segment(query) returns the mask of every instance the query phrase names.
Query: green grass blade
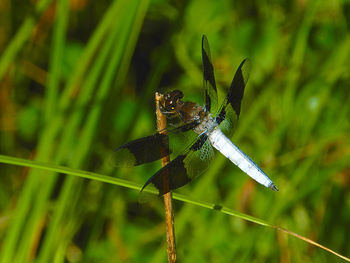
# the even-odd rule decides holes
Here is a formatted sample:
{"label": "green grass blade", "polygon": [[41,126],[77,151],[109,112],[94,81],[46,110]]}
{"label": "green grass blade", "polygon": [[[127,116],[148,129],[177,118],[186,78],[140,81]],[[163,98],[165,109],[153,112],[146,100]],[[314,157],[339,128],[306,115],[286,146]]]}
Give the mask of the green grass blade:
{"label": "green grass blade", "polygon": [[37,17],[32,16],[28,16],[24,21],[20,28],[9,44],[0,58],[0,81],[1,81],[9,66],[14,60],[16,56],[24,44],[28,39],[31,35],[37,20],[37,19],[42,12],[46,10],[46,9],[53,0],[41,0],[36,4]]}
{"label": "green grass blade", "polygon": [[[1,257],[2,262],[8,262],[13,261],[13,256],[21,257],[28,253],[27,246],[25,239],[31,240],[34,236],[29,232],[35,232],[39,226],[39,219],[46,207],[48,197],[53,187],[56,180],[54,176],[47,178],[46,174],[36,170],[31,170],[28,175],[28,179],[25,184],[17,203],[14,219],[9,226],[3,248],[2,246]],[[61,111],[58,111],[56,116],[52,120],[45,128],[42,134],[37,150],[36,159],[46,161],[50,159],[54,150],[55,139],[63,127],[64,119],[63,112],[70,104],[73,98],[71,94],[82,76],[86,73],[89,63],[96,51],[101,47],[101,43],[106,33],[114,23],[115,18],[120,10],[120,1],[114,1],[110,7],[91,38],[68,83],[59,102]],[[28,223],[31,226],[25,228],[28,234],[23,236],[21,232]],[[21,251],[26,251],[26,253],[17,253],[16,245],[21,245]],[[41,196],[37,196],[38,188],[41,192]],[[32,208],[30,203],[35,203],[35,206]],[[64,146],[66,143],[64,142],[60,145]],[[46,187],[40,187],[43,183]],[[32,201],[34,197],[36,200]]]}
{"label": "green grass blade", "polygon": [[[103,104],[100,102],[104,101],[106,92],[111,86],[109,82],[104,80],[113,72],[114,72],[123,51],[123,45],[117,45],[117,50],[111,48],[116,45],[115,40],[121,41],[123,38],[123,34],[118,29],[119,23],[116,23],[116,28],[112,30],[113,34],[111,34],[104,49],[108,51],[107,55],[112,56],[109,64],[113,63],[116,65],[108,65],[107,68],[104,79],[100,85],[94,100],[97,105],[91,108],[83,129],[78,145],[75,147],[74,156],[70,161],[70,167],[80,167],[82,164],[87,154],[91,144],[92,139],[94,138],[95,130],[98,126],[98,121],[100,118],[100,111]],[[57,208],[54,212],[52,221],[48,228],[47,233],[43,242],[43,246],[40,255],[39,262],[47,262],[54,251],[54,249],[58,244],[57,233],[59,233],[64,220],[66,220],[68,212],[68,208],[72,209],[75,205],[81,188],[81,181],[77,180],[77,178],[72,177],[66,179],[57,204]],[[79,124],[82,118],[82,112],[76,110],[73,115],[70,121],[74,121],[75,125]],[[93,94],[90,92],[85,92],[85,95],[80,96],[80,98],[84,104],[88,102],[88,98]],[[95,88],[94,82],[87,82],[87,87]],[[98,69],[103,69],[99,66],[103,63],[97,63]],[[98,56],[103,60],[107,57],[102,56]],[[79,103],[80,107],[76,107],[81,110],[82,103]],[[125,27],[119,27],[126,31]],[[97,77],[93,79],[97,82]],[[94,75],[98,76],[98,74],[91,74]]]}
{"label": "green grass blade", "polygon": [[69,10],[68,6],[69,2],[68,0],[61,0],[57,2],[57,8],[56,21],[54,25],[53,33],[52,46],[52,55],[50,61],[50,66],[47,84],[46,87],[46,102],[45,119],[47,123],[52,118],[54,114],[57,109],[58,92],[61,75],[61,72],[63,65],[61,64],[64,50],[65,42],[65,36],[68,22]]}
{"label": "green grass blade", "polygon": [[[124,67],[128,67],[128,62],[122,65],[121,61],[125,61],[125,50],[135,45],[136,38],[130,38],[130,34],[139,31],[140,25],[136,26],[136,31],[133,25],[137,24],[132,14],[141,8],[137,0],[126,5],[127,10],[119,18],[119,22],[115,21],[115,28],[111,29],[112,33],[111,38],[116,40],[114,44],[106,47],[109,51],[110,60],[106,67],[108,69],[103,72],[103,77],[101,82],[98,86],[98,90],[93,99],[94,107],[91,108],[84,125],[78,145],[75,147],[74,156],[69,162],[71,167],[80,167],[85,159],[92,144],[93,139],[101,117],[101,113],[104,105],[102,102],[106,100],[110,89],[112,87],[111,83],[117,71],[116,69],[126,71]],[[79,206],[78,202],[79,194],[82,188],[82,182],[76,178],[72,177],[66,179],[57,204],[57,208],[54,213],[52,221],[47,230],[40,256],[39,262],[47,262],[57,246],[59,241],[56,234],[63,231],[65,222],[70,215],[79,210]],[[82,113],[75,112],[77,121]],[[93,85],[88,79],[86,82],[87,86]],[[85,95],[79,97],[86,103]],[[111,46],[117,47],[110,51]],[[117,77],[117,83],[120,75],[118,72]],[[69,242],[66,237],[63,242]],[[75,205],[78,208],[74,209]],[[74,218],[71,219],[74,223]],[[79,110],[81,107],[77,107]]]}
{"label": "green grass blade", "polygon": [[[79,177],[98,181],[137,190],[142,190],[142,185],[125,180],[103,175],[71,168],[36,161],[26,160],[24,159],[0,155],[0,162],[3,163],[26,167],[36,168]],[[233,210],[223,206],[203,201],[196,200],[184,195],[173,193],[173,199],[212,210],[215,210],[224,214],[232,216],[257,224],[273,228],[291,235],[327,251],[349,262],[350,262],[350,259],[320,244],[281,227],[269,223],[261,219],[242,213]],[[147,190],[148,193],[156,194],[157,191]]]}

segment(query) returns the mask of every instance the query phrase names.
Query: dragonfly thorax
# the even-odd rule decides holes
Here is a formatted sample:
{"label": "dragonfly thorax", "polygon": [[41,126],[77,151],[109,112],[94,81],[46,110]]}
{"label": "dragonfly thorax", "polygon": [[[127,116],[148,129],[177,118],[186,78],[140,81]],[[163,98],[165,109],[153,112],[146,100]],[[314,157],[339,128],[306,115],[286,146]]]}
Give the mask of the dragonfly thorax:
{"label": "dragonfly thorax", "polygon": [[213,117],[212,117],[210,113],[206,112],[206,114],[201,120],[200,124],[192,130],[198,134],[207,133],[211,133],[218,125],[215,121]]}

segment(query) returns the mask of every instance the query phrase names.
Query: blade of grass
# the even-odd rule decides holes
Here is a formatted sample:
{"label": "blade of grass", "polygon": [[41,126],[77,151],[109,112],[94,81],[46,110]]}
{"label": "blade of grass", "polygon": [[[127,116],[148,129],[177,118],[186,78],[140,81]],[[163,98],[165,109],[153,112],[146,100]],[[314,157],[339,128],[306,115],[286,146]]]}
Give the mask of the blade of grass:
{"label": "blade of grass", "polygon": [[[135,46],[136,38],[130,38],[129,35],[134,32],[135,26],[133,26],[135,20],[133,14],[143,6],[137,1],[129,2],[127,7],[119,18],[120,24],[115,21],[116,27],[113,31],[114,37],[119,37],[114,44],[117,48],[111,51],[111,59],[104,74],[103,78],[93,102],[94,104],[88,116],[80,138],[79,144],[75,146],[76,152],[72,155],[74,156],[69,162],[70,167],[79,167],[83,164],[91,144],[94,137],[95,131],[101,118],[101,112],[104,105],[103,101],[107,98],[117,67],[119,72],[121,63],[125,55],[125,49]],[[40,262],[46,262],[54,251],[54,247],[58,245],[57,233],[61,233],[64,228],[65,222],[70,216],[73,221],[75,217],[71,214],[79,210],[78,200],[82,185],[82,181],[72,177],[65,180],[53,218],[52,223],[48,228],[43,247],[43,253],[40,257]],[[141,25],[140,23],[136,28],[138,32]],[[66,242],[70,240],[66,238],[62,239]],[[128,64],[123,65],[128,66]]]}
{"label": "blade of grass", "polygon": [[294,45],[292,54],[291,56],[288,74],[286,80],[286,88],[283,97],[283,101],[284,113],[287,120],[294,113],[293,110],[295,95],[296,90],[301,71],[301,67],[304,57],[307,46],[307,42],[309,34],[311,29],[312,23],[319,5],[319,1],[314,1],[309,5],[300,29],[298,32],[297,39]]}
{"label": "blade of grass", "polygon": [[[57,151],[57,155],[55,157],[55,163],[60,163],[66,159],[69,151],[75,151],[71,149],[72,145],[71,138],[73,138],[75,135],[83,118],[84,111],[90,100],[96,87],[97,82],[101,73],[103,72],[103,68],[105,61],[111,53],[111,49],[119,31],[115,28],[116,29],[112,31],[116,33],[110,35],[108,39],[106,40],[101,52],[101,53],[98,57],[94,66],[91,70],[91,72],[86,80],[83,85],[84,88],[81,93],[77,100],[75,108],[76,109],[70,116],[67,122],[66,127]],[[42,245],[39,262],[45,262],[49,259],[52,254],[52,247],[55,243],[50,236],[51,231],[54,227],[50,225],[47,232],[45,239]],[[49,196],[52,190],[52,187],[49,187],[45,192],[47,193],[43,196],[41,196],[41,200],[46,200]],[[78,153],[73,153],[73,163],[81,155]],[[52,219],[52,224],[55,225],[55,215]],[[74,164],[76,165],[80,165],[80,161]],[[49,185],[53,185],[55,180]],[[78,148],[80,147],[76,147],[76,152]],[[38,200],[39,203],[43,201]],[[47,248],[48,245],[51,249]]]}
{"label": "blade of grass", "polygon": [[[114,23],[115,17],[118,13],[120,6],[119,1],[115,1],[111,6],[99,25],[97,29],[91,38],[80,60],[76,69],[66,87],[60,100],[60,111],[57,112],[58,114],[44,130],[38,147],[36,159],[45,161],[50,159],[51,154],[53,151],[54,142],[57,135],[63,127],[64,118],[62,114],[68,107],[72,98],[71,93],[80,80],[87,69],[90,61],[95,52],[99,49],[104,36]],[[24,226],[27,222],[28,216],[33,214],[28,212],[33,212],[37,211],[41,213],[45,210],[44,206],[46,203],[47,197],[55,183],[55,179],[47,179],[44,173],[40,179],[38,175],[38,171],[30,170],[28,178],[20,195],[16,209],[14,219],[8,229],[1,255],[1,262],[10,262],[13,255],[19,255],[15,252],[16,246],[23,238],[21,232]],[[36,198],[34,209],[36,211],[30,211],[31,207],[32,198]],[[38,189],[40,189],[41,196],[37,197]],[[39,187],[42,183],[45,187]]]}
{"label": "blade of grass", "polygon": [[69,0],[58,0],[57,3],[57,8],[56,19],[53,30],[52,49],[50,60],[50,67],[46,89],[46,98],[45,121],[49,122],[52,117],[57,109],[57,105],[58,91],[60,81],[62,65],[61,63],[65,44],[65,36],[67,28],[69,12],[69,6],[68,8]]}
{"label": "blade of grass", "polygon": [[20,28],[9,44],[0,58],[0,81],[1,81],[9,66],[14,61],[17,54],[27,40],[31,35],[34,28],[37,20],[41,13],[45,11],[50,4],[51,4],[52,0],[40,0],[36,5],[36,16],[32,15],[27,17],[22,24]]}
{"label": "blade of grass", "polygon": [[[47,163],[37,161],[33,161],[24,159],[1,155],[0,156],[0,162],[3,163],[26,167],[36,168],[79,177],[125,187],[132,189],[141,190],[143,185],[125,180],[116,178],[95,173],[80,170]],[[318,247],[337,256],[350,263],[350,259],[318,243],[281,227],[269,223],[264,220],[242,213],[233,210],[220,205],[208,202],[196,200],[184,195],[174,193],[173,198],[180,201],[201,207],[213,210],[251,222],[260,225],[276,229],[298,238],[308,243]],[[148,193],[158,194],[157,190],[149,189],[151,190],[145,189]]]}
{"label": "blade of grass", "polygon": [[[78,144],[73,151],[73,158],[69,162],[70,167],[80,167],[85,159],[95,133],[95,130],[98,126],[98,121],[100,118],[100,111],[108,89],[111,87],[110,82],[106,81],[107,77],[111,82],[111,72],[115,72],[115,69],[118,65],[124,49],[123,43],[126,39],[125,35],[127,32],[127,23],[124,23],[122,27],[120,23],[116,23],[122,30],[122,32],[116,28],[111,36],[111,41],[108,41],[109,45],[105,48],[110,51],[108,55],[112,57],[107,66],[107,72],[104,72],[104,78],[99,87],[98,92],[94,99],[94,107],[92,107],[86,121]],[[57,206],[52,218],[52,222],[49,226],[43,244],[43,248],[40,254],[39,262],[47,262],[54,252],[54,248],[58,245],[57,233],[59,233],[64,220],[67,220],[67,210],[74,208],[81,189],[81,182],[74,177],[66,179],[58,200]],[[75,111],[72,116],[72,120],[77,126],[82,120],[82,109],[79,111]],[[117,46],[117,50],[113,50],[113,46]],[[118,43],[114,41],[118,39]],[[91,86],[95,88],[97,86]]]}
{"label": "blade of grass", "polygon": [[[57,2],[57,9],[56,20],[53,31],[53,41],[52,48],[53,50],[50,63],[50,71],[47,88],[47,92],[46,119],[47,124],[53,118],[54,110],[57,106],[56,100],[58,93],[59,83],[62,65],[61,66],[63,52],[65,41],[65,36],[68,19],[69,9],[67,0],[61,0]],[[27,221],[27,226],[24,230],[19,246],[16,251],[16,257],[13,261],[20,262],[28,261],[29,253],[34,254],[35,250],[32,244],[37,248],[35,240],[41,239],[37,235],[42,231],[35,231],[36,227],[42,227],[38,223],[45,219],[41,217],[40,200],[35,207],[31,209],[32,212]],[[54,180],[53,180],[50,188],[49,184],[45,192],[49,192],[53,184]],[[44,198],[40,198],[41,202],[45,200]],[[45,196],[44,192],[41,197]]]}

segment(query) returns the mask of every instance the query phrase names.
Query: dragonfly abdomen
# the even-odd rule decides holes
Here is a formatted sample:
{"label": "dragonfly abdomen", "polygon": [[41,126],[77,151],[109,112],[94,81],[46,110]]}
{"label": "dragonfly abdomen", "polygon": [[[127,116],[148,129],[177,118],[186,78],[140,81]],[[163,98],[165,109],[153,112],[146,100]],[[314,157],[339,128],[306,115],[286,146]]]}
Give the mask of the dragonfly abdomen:
{"label": "dragonfly abdomen", "polygon": [[213,147],[220,151],[223,155],[229,159],[243,171],[247,174],[252,178],[261,184],[276,191],[278,191],[277,187],[274,184],[266,174],[243,152],[226,137],[220,129],[216,128],[209,136],[209,139]]}

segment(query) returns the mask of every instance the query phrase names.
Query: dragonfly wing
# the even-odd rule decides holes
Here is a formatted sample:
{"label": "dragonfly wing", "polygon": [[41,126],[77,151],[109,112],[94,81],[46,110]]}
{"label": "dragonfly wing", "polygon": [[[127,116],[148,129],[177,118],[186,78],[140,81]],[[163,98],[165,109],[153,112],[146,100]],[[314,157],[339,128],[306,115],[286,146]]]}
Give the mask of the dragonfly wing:
{"label": "dragonfly wing", "polygon": [[171,153],[168,142],[168,136],[164,134],[160,133],[156,133],[156,134],[138,139],[129,142],[121,146],[115,150],[111,157],[111,162],[118,167],[128,167],[140,165],[146,163],[152,162],[168,155]]}
{"label": "dragonfly wing", "polygon": [[224,101],[215,118],[217,122],[220,126],[220,129],[228,136],[230,136],[234,129],[239,117],[241,109],[241,102],[244,94],[244,90],[248,80],[250,71],[251,65],[249,60],[245,59],[241,63],[236,72],[227,95]]}
{"label": "dragonfly wing", "polygon": [[203,74],[203,85],[205,92],[205,102],[206,110],[212,113],[216,113],[218,105],[218,98],[216,85],[215,81],[213,64],[212,63],[210,50],[209,43],[206,36],[204,35],[203,34],[202,41],[202,52]]}
{"label": "dragonfly wing", "polygon": [[[184,153],[179,155],[172,161],[158,171],[151,177],[148,180],[143,187],[142,190],[148,186],[148,185],[153,184],[157,188],[159,192],[159,196],[181,187],[185,185],[201,174],[208,169],[210,160],[214,157],[214,153],[213,149],[210,144],[206,134],[202,134]],[[168,180],[165,179],[166,176]]]}
{"label": "dragonfly wing", "polygon": [[[114,166],[121,167],[126,167],[137,166],[146,163],[152,162],[162,158],[174,152],[176,153],[180,152],[179,146],[186,142],[190,143],[193,139],[194,134],[191,130],[197,125],[194,121],[190,123],[186,123],[170,129],[166,129],[152,135],[131,141],[117,148],[111,156],[110,161]],[[170,136],[170,144],[169,141],[168,136]]]}

